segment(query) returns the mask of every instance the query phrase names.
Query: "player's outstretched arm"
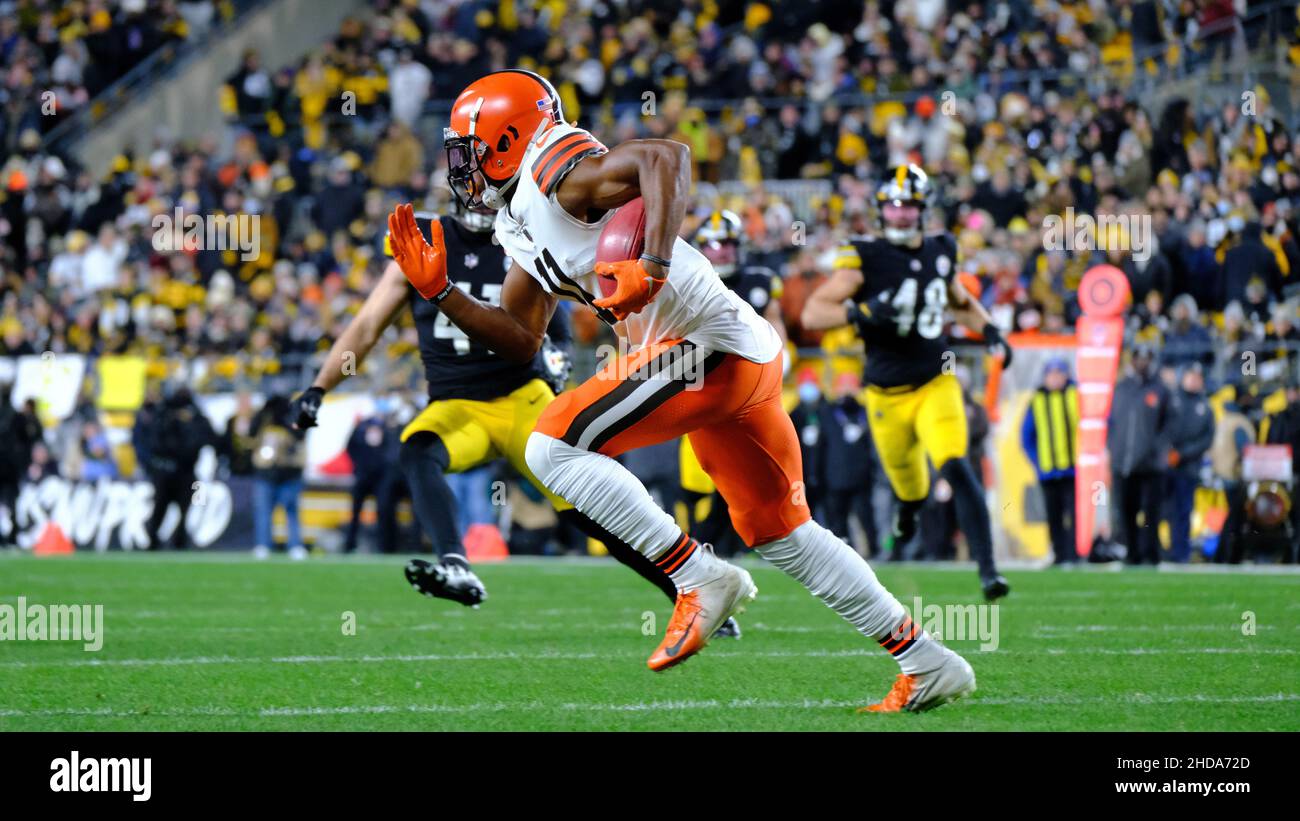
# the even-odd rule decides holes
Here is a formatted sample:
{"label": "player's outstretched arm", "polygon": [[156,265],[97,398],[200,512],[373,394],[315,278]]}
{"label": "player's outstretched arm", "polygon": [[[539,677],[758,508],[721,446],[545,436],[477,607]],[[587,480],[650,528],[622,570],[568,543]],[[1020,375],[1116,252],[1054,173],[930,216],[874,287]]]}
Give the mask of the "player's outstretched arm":
{"label": "player's outstretched arm", "polygon": [[317,425],[317,416],[325,393],[338,385],[363,362],[385,329],[390,325],[406,298],[406,281],[395,261],[387,266],[377,286],[366,299],[359,311],[333,345],[311,385],[294,399],[291,410],[294,428],[304,431]]}
{"label": "player's outstretched arm", "polygon": [[835,270],[830,278],[815,289],[805,304],[801,314],[801,324],[805,330],[824,330],[838,327],[846,324],[851,320],[845,303],[853,298],[863,283],[863,276],[860,270],[845,268]]}
{"label": "player's outstretched arm", "polygon": [[997,349],[1002,353],[1002,367],[1010,366],[1012,359],[1012,350],[1010,345],[1003,337],[986,308],[966,290],[960,281],[954,278],[949,285],[949,295],[953,320],[958,324],[981,335],[991,349]]}
{"label": "player's outstretched arm", "polygon": [[406,300],[407,282],[395,260],[390,261],[374,290],[368,295],[358,312],[332,346],[312,385],[326,391],[333,389],[360,366],[377,343],[384,330],[393,322]]}
{"label": "player's outstretched arm", "polygon": [[992,322],[992,318],[985,307],[971,295],[958,279],[954,277],[949,286],[949,301],[952,317],[956,323],[977,333],[982,333],[984,327]]}

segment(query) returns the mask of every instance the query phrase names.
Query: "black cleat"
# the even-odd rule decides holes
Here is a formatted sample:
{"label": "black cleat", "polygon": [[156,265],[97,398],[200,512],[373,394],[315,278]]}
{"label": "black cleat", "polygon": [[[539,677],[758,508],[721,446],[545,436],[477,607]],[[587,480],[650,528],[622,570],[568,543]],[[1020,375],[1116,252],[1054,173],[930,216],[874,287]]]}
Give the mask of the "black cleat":
{"label": "black cleat", "polygon": [[730,617],[719,626],[715,631],[712,638],[733,638],[737,639],[741,638],[742,634],[741,628],[734,617]]}
{"label": "black cleat", "polygon": [[1010,592],[1010,586],[1006,579],[1000,575],[997,575],[983,582],[982,588],[986,601],[992,601],[1007,596]]}
{"label": "black cleat", "polygon": [[456,556],[445,556],[437,564],[421,559],[412,559],[405,565],[405,577],[415,590],[425,596],[448,599],[476,609],[486,598],[486,591],[482,583],[463,558]]}

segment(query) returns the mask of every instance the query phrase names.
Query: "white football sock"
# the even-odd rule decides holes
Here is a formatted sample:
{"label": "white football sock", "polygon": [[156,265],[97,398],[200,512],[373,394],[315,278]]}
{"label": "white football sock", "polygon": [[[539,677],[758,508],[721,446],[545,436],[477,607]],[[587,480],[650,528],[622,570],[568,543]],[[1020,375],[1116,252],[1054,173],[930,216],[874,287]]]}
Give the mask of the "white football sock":
{"label": "white football sock", "polygon": [[786,536],[755,548],[764,558],[797,580],[864,635],[878,642],[896,658],[905,674],[925,673],[939,666],[948,651],[912,623],[903,607],[879,582],[869,564],[844,542],[818,523],[809,520]]}
{"label": "white football sock", "polygon": [[705,546],[683,533],[680,541],[661,557],[656,563],[670,576],[680,593],[688,592],[716,579],[727,573],[731,566],[716,556],[710,546]]}
{"label": "white football sock", "polygon": [[657,505],[644,486],[632,473],[614,459],[602,454],[577,448],[545,434],[532,432],[527,443],[525,455],[528,466],[542,484],[567,501],[583,514],[652,560],[676,546],[683,534],[674,519]]}

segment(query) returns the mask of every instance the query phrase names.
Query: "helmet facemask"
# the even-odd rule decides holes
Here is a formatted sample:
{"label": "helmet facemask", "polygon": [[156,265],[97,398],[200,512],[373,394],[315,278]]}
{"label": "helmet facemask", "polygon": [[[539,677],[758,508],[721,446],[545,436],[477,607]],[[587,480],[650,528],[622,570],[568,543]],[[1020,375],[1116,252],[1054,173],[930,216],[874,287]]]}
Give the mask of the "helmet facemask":
{"label": "helmet facemask", "polygon": [[450,129],[444,129],[444,142],[448,163],[448,181],[454,196],[467,213],[487,206],[484,195],[491,185],[483,170],[482,161],[487,152],[487,144],[477,136],[460,136]]}
{"label": "helmet facemask", "polygon": [[883,235],[888,242],[899,245],[915,245],[922,235],[923,208],[917,203],[895,199],[886,201],[880,205],[880,221]]}
{"label": "helmet facemask", "polygon": [[739,243],[733,240],[724,239],[720,240],[711,240],[701,245],[700,250],[721,278],[729,278],[737,272],[739,257]]}
{"label": "helmet facemask", "polygon": [[711,213],[696,231],[693,241],[710,263],[718,275],[723,278],[730,278],[738,272],[742,250],[743,229],[740,217],[727,209]]}

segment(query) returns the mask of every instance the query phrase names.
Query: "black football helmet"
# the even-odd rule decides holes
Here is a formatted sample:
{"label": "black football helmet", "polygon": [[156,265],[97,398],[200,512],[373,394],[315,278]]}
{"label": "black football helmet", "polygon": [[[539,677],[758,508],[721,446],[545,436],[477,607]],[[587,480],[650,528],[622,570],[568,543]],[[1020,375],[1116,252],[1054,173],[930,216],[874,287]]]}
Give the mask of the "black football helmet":
{"label": "black football helmet", "polygon": [[743,238],[743,223],[738,215],[728,210],[714,210],[698,228],[693,238],[693,244],[708,258],[716,272],[724,279],[733,276],[739,269]]}
{"label": "black football helmet", "polygon": [[[884,239],[894,244],[913,246],[922,235],[924,225],[925,213],[932,191],[928,175],[919,167],[913,164],[894,167],[877,189],[876,198],[879,222]],[[901,206],[915,206],[919,212],[914,222],[900,223],[886,219],[885,210],[888,205]]]}

